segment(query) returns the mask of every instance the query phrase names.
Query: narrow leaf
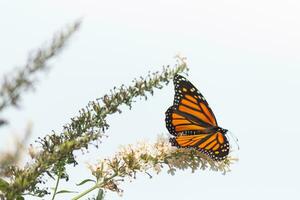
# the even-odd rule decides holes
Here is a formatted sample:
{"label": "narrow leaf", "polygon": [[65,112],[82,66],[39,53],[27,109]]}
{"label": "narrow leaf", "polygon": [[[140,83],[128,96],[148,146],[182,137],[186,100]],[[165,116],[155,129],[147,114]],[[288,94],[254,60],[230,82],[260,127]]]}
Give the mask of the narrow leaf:
{"label": "narrow leaf", "polygon": [[57,194],[68,193],[78,193],[76,191],[62,190],[59,191],[55,193]]}
{"label": "narrow leaf", "polygon": [[75,185],[79,186],[84,184],[88,182],[94,182],[94,183],[97,181],[90,179],[86,179],[81,182]]}
{"label": "narrow leaf", "polygon": [[46,171],[47,175],[53,179],[54,181],[55,179],[49,171]]}
{"label": "narrow leaf", "polygon": [[9,187],[9,183],[3,179],[0,178],[0,191],[4,191],[2,192],[7,191],[5,190]]}
{"label": "narrow leaf", "polygon": [[104,193],[102,189],[99,189],[98,194],[96,200],[103,200],[104,198]]}

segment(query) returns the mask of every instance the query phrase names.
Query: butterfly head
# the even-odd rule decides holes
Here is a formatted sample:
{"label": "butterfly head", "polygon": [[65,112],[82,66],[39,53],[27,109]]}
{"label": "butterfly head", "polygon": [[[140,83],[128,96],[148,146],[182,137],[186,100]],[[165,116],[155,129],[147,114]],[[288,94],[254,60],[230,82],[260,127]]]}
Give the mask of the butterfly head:
{"label": "butterfly head", "polygon": [[224,129],[220,127],[219,126],[217,131],[222,133],[225,134],[229,131],[226,129]]}

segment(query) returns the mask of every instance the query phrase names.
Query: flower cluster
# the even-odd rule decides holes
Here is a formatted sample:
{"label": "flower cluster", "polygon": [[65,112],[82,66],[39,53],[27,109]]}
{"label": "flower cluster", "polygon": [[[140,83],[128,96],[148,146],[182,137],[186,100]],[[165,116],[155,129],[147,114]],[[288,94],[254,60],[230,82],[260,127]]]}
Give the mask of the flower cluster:
{"label": "flower cluster", "polygon": [[[174,175],[177,170],[184,170],[189,169],[193,172],[199,169],[203,170],[208,169],[225,173],[229,171],[229,167],[236,159],[229,157],[222,161],[217,162],[212,160],[208,157],[195,149],[187,149],[172,147],[167,138],[159,137],[153,145],[146,142],[140,142],[135,145],[129,145],[121,148],[120,151],[110,158],[103,159],[96,164],[88,165],[93,175],[96,177],[98,186],[102,188],[114,191],[122,191],[117,187],[119,182],[127,178],[131,179],[135,178],[138,172],[145,173],[151,177],[153,173],[159,174],[165,166],[169,174]],[[113,190],[108,187],[106,187],[108,183],[115,186]]]}
{"label": "flower cluster", "polygon": [[57,176],[62,179],[68,180],[68,175],[65,169],[65,165],[72,164],[76,166],[77,162],[74,156],[74,150],[87,149],[92,142],[99,144],[105,132],[109,127],[106,121],[107,116],[112,114],[121,112],[119,106],[126,104],[130,109],[136,97],[144,97],[146,100],[149,95],[153,95],[155,88],[159,89],[168,84],[175,74],[185,72],[188,70],[185,58],[177,57],[177,64],[173,69],[168,66],[163,68],[162,72],[149,73],[148,76],[139,78],[134,80],[132,85],[127,87],[123,85],[119,88],[115,87],[111,92],[96,100],[90,102],[86,107],[81,109],[78,115],[71,119],[70,123],[65,125],[60,133],[53,132],[37,140],[40,145],[40,150],[38,154],[34,156],[33,164],[27,166],[23,169],[15,168],[11,168],[11,180],[9,185],[5,189],[9,195],[15,196],[23,194],[25,192],[31,192],[38,196],[43,196],[48,193],[48,189],[38,189],[37,184],[45,182],[41,179],[45,173],[52,177]]}
{"label": "flower cluster", "polygon": [[[0,112],[3,112],[6,108],[13,107],[19,107],[22,95],[29,90],[33,90],[41,72],[46,72],[49,68],[48,62],[60,53],[64,48],[71,37],[79,28],[81,24],[81,20],[78,20],[68,25],[60,31],[55,34],[51,40],[35,50],[31,51],[27,59],[27,62],[22,66],[3,76],[0,82]],[[16,140],[16,147],[14,151],[5,152],[1,152],[0,161],[0,199],[6,198],[7,199],[20,199],[25,190],[26,190],[31,194],[39,196],[46,194],[48,192],[40,189],[35,185],[43,182],[38,178],[45,170],[43,160],[39,160],[34,166],[26,165],[25,169],[20,169],[16,164],[22,159],[22,154],[26,148],[30,133],[30,131],[27,131],[22,138]],[[8,123],[8,121],[1,116],[0,121],[0,127]],[[43,152],[39,155],[35,154],[35,158],[38,158]],[[36,148],[31,148],[32,150]]]}
{"label": "flower cluster", "polygon": [[[41,47],[29,54],[27,59],[27,63],[22,67],[13,71],[13,73],[5,75],[0,86],[0,111],[9,106],[18,106],[20,99],[21,95],[26,91],[34,88],[34,84],[37,80],[37,76],[38,72],[45,71],[47,70],[49,60],[54,57],[65,47],[67,42],[71,37],[80,27],[81,21],[79,20],[69,25],[61,31],[56,33],[48,44],[43,47]],[[5,123],[4,119],[0,119],[0,125]]]}

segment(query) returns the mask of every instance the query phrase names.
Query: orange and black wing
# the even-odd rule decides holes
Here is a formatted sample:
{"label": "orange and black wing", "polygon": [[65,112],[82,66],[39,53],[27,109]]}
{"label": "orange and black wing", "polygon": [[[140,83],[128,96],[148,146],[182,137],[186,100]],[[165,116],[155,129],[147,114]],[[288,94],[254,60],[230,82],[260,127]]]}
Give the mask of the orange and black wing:
{"label": "orange and black wing", "polygon": [[166,119],[165,117],[166,126],[168,130],[172,135],[176,136],[180,134],[188,135],[192,135],[197,134],[206,133],[211,129],[211,125],[208,124],[196,118],[189,114],[178,111],[178,110],[175,106],[171,106],[166,112]]}
{"label": "orange and black wing", "polygon": [[207,102],[203,96],[188,80],[183,77],[179,75],[175,75],[174,79],[175,91],[174,104],[166,112],[166,126],[170,133],[175,136],[179,134],[189,135],[203,133],[212,133],[215,127],[217,127],[217,122],[215,117],[212,111]]}
{"label": "orange and black wing", "polygon": [[166,112],[166,126],[170,133],[177,137],[170,138],[171,145],[183,148],[194,148],[207,155],[211,158],[218,161],[222,160],[229,154],[229,144],[224,132],[223,133],[219,128],[215,117],[211,109],[202,94],[198,91],[196,87],[185,78],[179,75],[175,75],[174,79],[175,91],[175,96],[173,105]]}
{"label": "orange and black wing", "polygon": [[178,136],[175,138],[170,138],[170,141],[173,146],[176,146],[182,148],[195,148],[201,152],[207,155],[214,160],[219,161],[220,161],[226,158],[226,157],[229,153],[229,143],[226,137],[223,133],[217,132],[216,133],[210,134],[188,135],[182,135]]}
{"label": "orange and black wing", "polygon": [[213,111],[212,111],[203,95],[199,92],[197,88],[185,78],[184,77],[179,75],[175,75],[174,78],[175,94],[174,101],[173,105],[180,111],[184,113],[186,113],[196,118],[205,123],[213,126],[217,126],[217,121],[214,115]]}

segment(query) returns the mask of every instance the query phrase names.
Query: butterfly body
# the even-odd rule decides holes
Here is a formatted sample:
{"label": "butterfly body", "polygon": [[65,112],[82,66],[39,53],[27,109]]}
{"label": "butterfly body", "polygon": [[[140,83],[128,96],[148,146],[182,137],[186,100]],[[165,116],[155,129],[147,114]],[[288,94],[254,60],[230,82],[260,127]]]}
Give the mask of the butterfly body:
{"label": "butterfly body", "polygon": [[214,160],[219,161],[225,159],[229,152],[229,143],[226,137],[227,130],[218,126],[216,119],[206,100],[196,87],[185,78],[179,75],[175,75],[174,79],[175,95],[173,105],[166,112],[166,126],[168,130],[174,137],[170,138],[171,145],[183,148],[194,148],[207,155]]}

